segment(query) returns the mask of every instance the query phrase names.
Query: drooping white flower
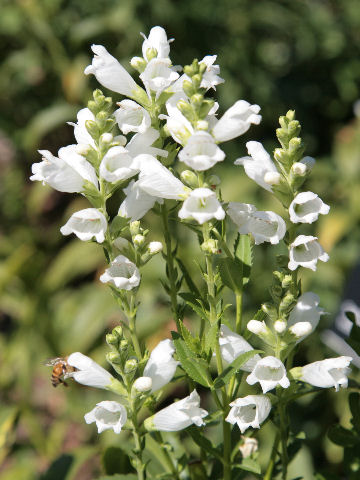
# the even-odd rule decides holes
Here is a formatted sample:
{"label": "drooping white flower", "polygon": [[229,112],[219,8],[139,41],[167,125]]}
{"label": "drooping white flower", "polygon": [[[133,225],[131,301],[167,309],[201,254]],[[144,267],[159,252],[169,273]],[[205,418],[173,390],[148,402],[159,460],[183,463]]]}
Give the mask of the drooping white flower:
{"label": "drooping white flower", "polygon": [[119,208],[118,214],[119,216],[131,219],[131,221],[135,221],[140,219],[154,206],[156,202],[162,203],[164,201],[162,199],[149,194],[144,191],[139,185],[139,181],[134,182],[134,180],[129,183],[129,185],[123,190],[126,195],[125,199],[124,199]]}
{"label": "drooping white flower", "polygon": [[217,199],[215,193],[209,189],[205,188],[197,188],[191,192],[188,198],[184,201],[183,205],[178,214],[179,218],[184,219],[195,219],[200,225],[214,218],[221,220],[225,217],[225,213],[220,203]]}
{"label": "drooping white flower", "polygon": [[60,232],[64,235],[69,235],[73,232],[81,241],[88,241],[94,238],[99,244],[105,241],[105,233],[107,229],[107,221],[104,215],[96,208],[88,208],[74,213],[70,218],[65,225],[60,228]]}
{"label": "drooping white flower", "polygon": [[140,77],[143,82],[149,98],[152,91],[156,93],[156,100],[160,95],[160,94],[174,82],[179,78],[179,74],[171,67],[171,63],[170,59],[166,58],[153,58],[147,65],[145,69],[141,74]]}
{"label": "drooping white flower", "polygon": [[193,126],[191,124],[176,106],[177,103],[184,95],[186,99],[185,94],[174,94],[169,100],[166,104],[167,111],[168,115],[160,115],[159,118],[167,121],[166,125],[173,139],[178,143],[182,145],[186,144],[189,138],[194,132]]}
{"label": "drooping white flower", "polygon": [[147,61],[147,51],[150,49],[155,49],[157,52],[156,58],[166,58],[169,56],[170,48],[170,43],[174,40],[172,39],[168,40],[166,32],[161,26],[156,26],[151,29],[148,37],[141,33],[144,39],[142,46],[142,50],[143,58]]}
{"label": "drooping white flower", "polygon": [[60,148],[58,152],[58,158],[46,150],[38,150],[43,157],[43,162],[32,164],[32,170],[33,174],[29,179],[33,181],[40,181],[59,191],[70,193],[80,192],[84,191],[84,185],[85,181],[90,181],[97,189],[98,183],[95,170],[92,165],[76,152],[77,145],[68,145],[70,146]]}
{"label": "drooping white flower", "polygon": [[219,65],[213,65],[217,57],[216,55],[206,55],[198,64],[205,64],[207,68],[206,69],[202,77],[202,80],[200,86],[207,89],[214,88],[212,89],[216,90],[216,85],[224,83],[224,79],[219,76],[220,72],[220,68]]}
{"label": "drooping white flower", "polygon": [[291,203],[289,208],[290,220],[294,223],[312,223],[318,219],[319,214],[325,215],[329,213],[330,207],[323,202],[318,196],[318,195],[312,192],[300,192],[294,199]]}
{"label": "drooping white flower", "polygon": [[200,407],[200,397],[195,389],[190,395],[180,400],[161,410],[154,415],[145,420],[144,425],[148,430],[169,431],[179,431],[184,429],[193,424],[197,426],[202,426],[205,424],[202,419],[208,415],[208,412]]}
{"label": "drooping white flower", "polygon": [[104,156],[100,164],[99,171],[101,177],[109,183],[113,183],[128,179],[135,175],[140,171],[134,167],[134,159],[130,155],[127,149],[121,146],[115,146],[110,148]]}
{"label": "drooping white flower", "polygon": [[243,434],[249,427],[256,428],[260,428],[260,424],[267,418],[271,410],[271,403],[267,396],[263,395],[249,395],[242,398],[238,398],[230,404],[231,408],[230,412],[225,420],[233,425],[236,423]]}
{"label": "drooping white flower", "polygon": [[146,154],[154,156],[158,155],[162,157],[167,157],[168,153],[166,150],[160,149],[152,146],[154,142],[158,139],[160,135],[159,131],[155,129],[150,127],[143,133],[137,133],[134,135],[126,146],[126,149],[129,153],[134,158],[139,155]]}
{"label": "drooping white flower", "polygon": [[120,289],[126,290],[130,290],[138,286],[140,282],[140,273],[136,265],[123,255],[118,255],[111,263],[109,268],[105,270],[104,274],[100,275],[100,281],[103,283],[109,283]]}
{"label": "drooping white flower", "polygon": [[224,142],[237,137],[245,133],[250,128],[251,124],[259,124],[261,120],[261,115],[258,115],[260,109],[259,105],[250,105],[246,100],[239,100],[231,107],[223,115],[215,124],[212,130],[212,134],[217,142]]}
{"label": "drooping white flower", "polygon": [[143,376],[137,378],[134,383],[133,386],[138,392],[147,392],[151,390],[153,385],[152,378],[147,376]]}
{"label": "drooping white flower", "polygon": [[289,256],[290,260],[288,266],[289,270],[295,270],[299,266],[300,266],[316,271],[317,261],[320,260],[324,262],[327,262],[330,256],[326,253],[318,242],[316,237],[311,236],[299,235],[295,240],[290,246]]}
{"label": "drooping white flower", "polygon": [[326,388],[335,387],[336,391],[338,391],[340,387],[346,388],[348,384],[348,380],[347,376],[352,370],[348,367],[353,357],[343,356],[335,358],[331,358],[311,363],[302,367],[300,379],[305,382],[317,387]]}
{"label": "drooping white flower", "polygon": [[179,160],[195,170],[200,171],[207,170],[212,167],[218,162],[223,161],[225,157],[225,153],[217,146],[213,137],[209,133],[202,131],[197,131],[188,140],[187,145],[179,152]]}
{"label": "drooping white flower", "polygon": [[95,121],[95,118],[92,112],[87,108],[82,108],[77,114],[77,123],[67,122],[74,127],[74,135],[76,140],[79,145],[89,145],[95,148],[95,144],[94,140],[89,133],[86,128],[85,123],[88,120]]}
{"label": "drooping white flower", "polygon": [[244,165],[245,173],[260,186],[269,191],[272,191],[271,185],[270,185],[264,181],[265,174],[268,172],[278,172],[275,165],[261,143],[253,141],[245,143],[248,150],[250,157],[243,157],[238,159],[233,163],[236,165]]}
{"label": "drooping white flower", "polygon": [[75,381],[83,385],[105,389],[110,386],[114,378],[111,374],[86,355],[79,352],[76,352],[69,355],[67,362],[69,365],[74,367],[78,370],[66,376],[74,378]]}
{"label": "drooping white flower", "polygon": [[98,430],[99,434],[106,430],[112,429],[114,433],[119,434],[127,420],[127,412],[124,406],[117,402],[113,401],[103,401],[98,403],[97,403],[95,408],[86,414],[85,414],[84,418],[87,424],[95,422]]}
{"label": "drooping white flower", "polygon": [[255,206],[251,204],[247,204],[238,202],[230,202],[228,205],[227,212],[230,217],[234,223],[238,226],[239,233],[243,234],[247,234],[248,232],[247,224],[252,214],[256,212],[257,210]]}
{"label": "drooping white flower", "polygon": [[[230,330],[226,325],[222,324],[221,326],[219,340],[221,355],[224,360],[228,363],[232,363],[236,358],[246,352],[253,350],[253,347],[241,336]],[[245,371],[251,372],[261,357],[257,353],[249,360],[244,364],[240,368]]]}
{"label": "drooping white flower", "polygon": [[144,133],[151,125],[151,119],[149,113],[145,109],[135,102],[127,99],[117,103],[119,109],[114,112],[114,115],[120,130],[126,135],[130,132],[135,132]]}
{"label": "drooping white flower", "polygon": [[105,47],[101,45],[92,45],[91,49],[95,55],[92,60],[92,64],[86,67],[84,71],[85,75],[94,74],[100,84],[113,91],[129,97],[133,97],[135,91],[139,88],[138,86],[131,76],[113,56],[109,54]]}
{"label": "drooping white flower", "polygon": [[288,325],[289,327],[294,326],[298,323],[303,322],[310,322],[313,331],[317,326],[321,316],[325,313],[324,309],[318,306],[320,302],[319,296],[312,292],[306,292],[299,297],[296,304],[292,310],[289,316]]}
{"label": "drooping white flower", "polygon": [[173,359],[173,354],[176,352],[172,341],[168,339],[165,339],[158,344],[153,350],[147,363],[144,370],[143,375],[152,378],[152,387],[151,391],[153,392],[158,390],[170,382],[174,375],[176,369],[179,362]]}
{"label": "drooping white flower", "polygon": [[286,375],[286,371],[285,367],[281,361],[277,358],[272,356],[267,356],[258,361],[255,367],[252,372],[247,378],[246,380],[248,384],[253,385],[258,382],[260,383],[263,393],[270,391],[278,385],[282,386],[284,388],[289,388],[290,382]]}

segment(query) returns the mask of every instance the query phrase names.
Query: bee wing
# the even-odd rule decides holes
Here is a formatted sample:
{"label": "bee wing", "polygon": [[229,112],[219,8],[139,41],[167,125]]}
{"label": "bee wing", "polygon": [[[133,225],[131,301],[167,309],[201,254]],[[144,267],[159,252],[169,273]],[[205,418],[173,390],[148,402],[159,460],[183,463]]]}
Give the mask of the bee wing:
{"label": "bee wing", "polygon": [[47,366],[53,366],[63,360],[62,359],[61,357],[57,357],[55,358],[50,358],[45,360],[41,362],[42,365]]}

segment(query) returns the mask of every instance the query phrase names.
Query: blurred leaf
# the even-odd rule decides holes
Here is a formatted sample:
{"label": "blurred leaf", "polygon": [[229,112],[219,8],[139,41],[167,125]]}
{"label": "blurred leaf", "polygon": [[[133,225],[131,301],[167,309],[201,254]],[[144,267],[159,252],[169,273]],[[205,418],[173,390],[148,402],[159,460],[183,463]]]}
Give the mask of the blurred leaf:
{"label": "blurred leaf", "polygon": [[52,463],[49,468],[40,478],[40,480],[66,480],[71,469],[74,459],[73,455],[67,454],[63,454]]}
{"label": "blurred leaf", "polygon": [[335,425],[329,428],[328,435],[329,439],[334,443],[341,446],[346,447],[352,447],[360,442],[360,437],[356,436],[352,431],[345,428],[339,425]]}
{"label": "blurred leaf", "polygon": [[360,394],[357,392],[353,392],[349,394],[349,405],[352,416],[352,420],[351,421],[358,433],[360,434]]}
{"label": "blurred leaf", "polygon": [[212,456],[222,461],[223,457],[222,458],[222,453],[216,449],[208,439],[201,433],[202,431],[197,427],[193,425],[187,428],[187,432],[190,434],[194,441],[196,445],[203,449]]}
{"label": "blurred leaf", "polygon": [[244,458],[241,463],[242,464],[235,464],[234,466],[246,471],[248,471],[255,474],[261,474],[261,467],[258,462],[250,458]]}
{"label": "blurred leaf", "polygon": [[108,476],[109,475],[99,477],[98,480],[137,480],[138,478],[139,477],[135,474],[114,474],[116,475],[112,475]]}
{"label": "blurred leaf", "polygon": [[102,462],[105,473],[111,475],[118,473],[126,474],[135,472],[132,466],[127,452],[119,447],[111,446],[104,451],[102,458]]}
{"label": "blurred leaf", "polygon": [[0,465],[8,453],[8,449],[10,445],[10,436],[15,426],[18,411],[17,407],[2,407],[2,410],[0,414]]}
{"label": "blurred leaf", "polygon": [[244,235],[238,234],[235,242],[234,251],[235,256],[241,263],[241,274],[243,281],[244,287],[248,282],[250,277],[251,269],[253,261],[253,252],[251,240],[249,235]]}

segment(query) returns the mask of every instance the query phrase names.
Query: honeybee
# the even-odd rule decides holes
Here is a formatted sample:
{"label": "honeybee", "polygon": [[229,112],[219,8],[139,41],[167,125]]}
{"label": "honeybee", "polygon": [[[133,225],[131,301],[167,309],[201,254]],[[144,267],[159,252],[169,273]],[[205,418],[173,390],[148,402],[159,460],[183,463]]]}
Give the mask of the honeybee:
{"label": "honeybee", "polygon": [[53,367],[52,371],[51,380],[53,387],[57,387],[59,384],[63,384],[66,388],[68,386],[64,379],[69,377],[71,373],[77,370],[75,367],[70,366],[67,362],[67,357],[58,357],[56,358],[50,359],[44,362],[45,366],[51,366]]}

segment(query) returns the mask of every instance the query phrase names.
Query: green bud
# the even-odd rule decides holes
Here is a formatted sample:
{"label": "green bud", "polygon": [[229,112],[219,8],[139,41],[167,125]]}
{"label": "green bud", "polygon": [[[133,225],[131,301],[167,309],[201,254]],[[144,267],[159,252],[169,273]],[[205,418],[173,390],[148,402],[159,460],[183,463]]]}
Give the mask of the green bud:
{"label": "green bud", "polygon": [[177,103],[177,107],[182,114],[191,122],[195,121],[196,119],[197,118],[193,108],[192,107],[189,103],[182,99]]}
{"label": "green bud", "polygon": [[208,254],[216,254],[219,252],[218,241],[214,239],[209,239],[201,244],[201,250]]}
{"label": "green bud", "polygon": [[96,140],[98,140],[99,139],[100,133],[98,126],[96,122],[92,120],[86,120],[85,125],[86,128],[88,132],[91,136],[93,138]]}
{"label": "green bud", "polygon": [[123,336],[123,329],[120,325],[116,327],[112,330],[112,334],[118,338],[119,339],[121,339]]}
{"label": "green bud", "polygon": [[158,53],[156,49],[152,47],[146,50],[146,58],[149,63],[152,59],[157,57]]}
{"label": "green bud", "polygon": [[278,313],[276,307],[272,304],[268,302],[263,304],[262,304],[261,308],[263,312],[267,314],[268,316],[273,322],[277,320],[278,316]]}
{"label": "green bud", "polygon": [[194,59],[191,65],[188,65],[184,67],[184,73],[190,77],[191,77],[197,73],[198,73],[199,69],[199,64],[197,59]]}
{"label": "green bud", "polygon": [[211,99],[205,99],[202,103],[199,112],[199,116],[201,119],[206,118],[206,117],[211,109],[213,108],[215,102]]}
{"label": "green bud", "polygon": [[197,111],[201,106],[203,102],[204,98],[204,96],[200,93],[195,93],[197,94],[192,95],[190,99],[191,104],[192,104],[195,108]]}
{"label": "green bud", "polygon": [[184,170],[180,175],[181,180],[187,185],[192,188],[197,188],[199,184],[198,185],[198,180],[197,176],[193,171],[189,170]]}
{"label": "green bud", "polygon": [[93,97],[95,102],[98,106],[102,106],[103,105],[105,100],[105,96],[104,96],[102,91],[100,89],[96,89],[93,93]]}
{"label": "green bud", "polygon": [[292,284],[292,276],[290,275],[285,275],[282,281],[282,287],[285,288],[289,288]]}
{"label": "green bud", "polygon": [[132,237],[136,235],[141,233],[140,221],[135,221],[130,223],[130,232],[132,236]]}
{"label": "green bud", "polygon": [[193,76],[192,77],[193,88],[195,89],[196,92],[200,87],[200,86],[202,79],[202,75],[198,74],[197,74]]}
{"label": "green bud", "polygon": [[199,72],[202,76],[206,71],[207,69],[207,65],[205,63],[201,62],[199,65]]}
{"label": "green bud", "polygon": [[98,112],[95,118],[98,126],[101,131],[103,131],[104,130],[106,125],[106,121],[108,118],[108,114],[107,112],[102,110],[103,111]]}
{"label": "green bud", "polygon": [[183,83],[182,88],[183,86],[183,90],[188,97],[190,97],[194,94],[196,93],[197,89],[194,87],[192,82],[188,80],[184,80]]}
{"label": "green bud", "polygon": [[124,339],[120,341],[119,348],[122,352],[123,351],[127,350],[129,346],[129,342],[125,339]]}
{"label": "green bud", "polygon": [[280,298],[282,294],[282,287],[278,285],[274,285],[271,287],[272,295],[275,297]]}
{"label": "green bud", "polygon": [[134,245],[136,245],[138,247],[142,246],[145,243],[146,239],[144,235],[138,234],[132,238]]}
{"label": "green bud", "polygon": [[131,358],[127,360],[124,367],[124,372],[127,374],[129,374],[133,372],[137,369],[138,363],[137,359],[135,358]]}
{"label": "green bud", "polygon": [[122,359],[119,353],[114,351],[110,352],[109,351],[106,355],[106,358],[109,363],[114,364],[121,365],[122,363]]}
{"label": "green bud", "polygon": [[281,301],[279,307],[279,311],[281,312],[285,312],[289,310],[293,305],[295,301],[295,298],[293,294],[289,292],[285,295],[285,296]]}
{"label": "green bud", "polygon": [[117,346],[119,340],[117,336],[113,334],[107,334],[106,337],[106,341],[109,346]]}
{"label": "green bud", "polygon": [[278,148],[274,150],[274,157],[276,161],[283,165],[287,165],[289,163],[290,159],[289,155],[286,149]]}
{"label": "green bud", "polygon": [[293,121],[295,117],[295,110],[289,110],[286,115],[286,119],[289,121]]}
{"label": "green bud", "polygon": [[130,62],[131,66],[141,74],[145,69],[147,64],[145,60],[141,57],[133,57]]}
{"label": "green bud", "polygon": [[284,277],[284,273],[280,271],[273,271],[273,275],[277,281],[278,280],[279,282],[283,282],[282,281]]}
{"label": "green bud", "polygon": [[98,110],[96,102],[92,100],[89,100],[87,105],[89,110],[90,110],[95,116]]}

